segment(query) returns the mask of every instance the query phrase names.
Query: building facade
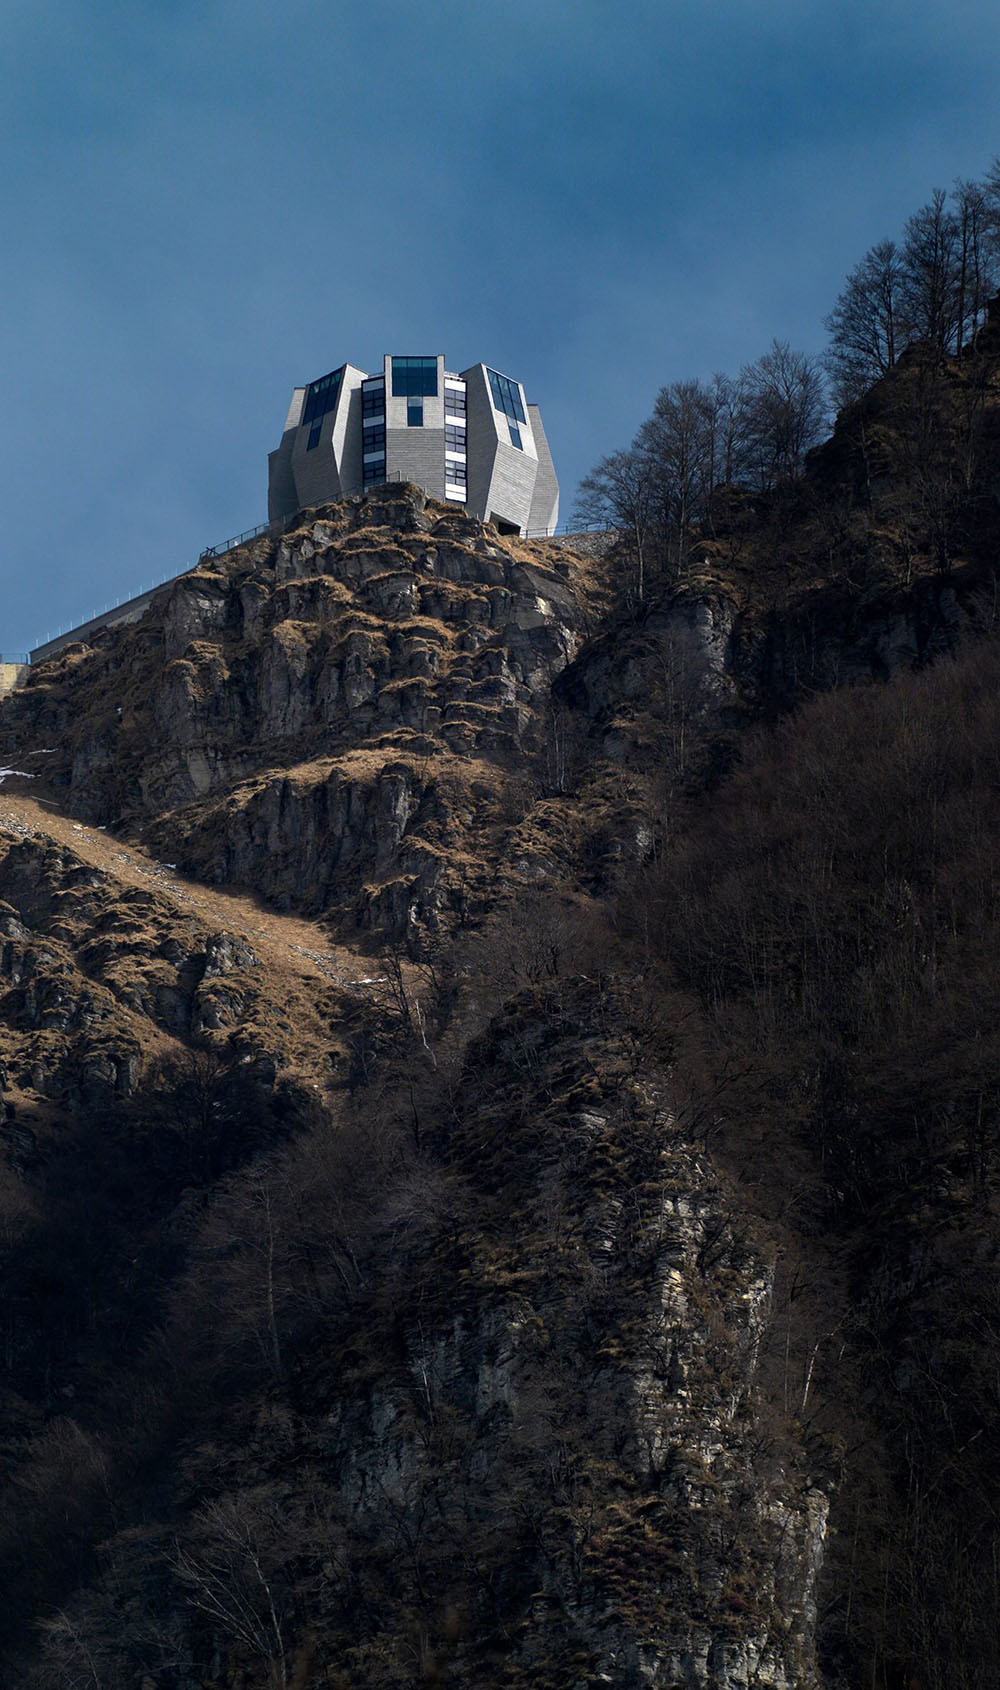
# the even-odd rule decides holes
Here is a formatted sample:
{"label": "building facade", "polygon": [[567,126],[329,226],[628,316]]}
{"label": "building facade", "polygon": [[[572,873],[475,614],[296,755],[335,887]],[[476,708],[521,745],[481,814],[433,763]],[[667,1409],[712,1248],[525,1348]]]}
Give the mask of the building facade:
{"label": "building facade", "polygon": [[382,370],[371,375],[348,363],[294,392],[279,447],[269,455],[268,519],[283,520],[298,510],[365,491],[389,480],[413,481],[434,498],[460,505],[480,520],[494,522],[503,532],[535,535],[554,531],[558,518],[558,486],[538,407],[527,403],[520,383],[480,363],[457,375],[445,369],[444,356],[384,356]]}

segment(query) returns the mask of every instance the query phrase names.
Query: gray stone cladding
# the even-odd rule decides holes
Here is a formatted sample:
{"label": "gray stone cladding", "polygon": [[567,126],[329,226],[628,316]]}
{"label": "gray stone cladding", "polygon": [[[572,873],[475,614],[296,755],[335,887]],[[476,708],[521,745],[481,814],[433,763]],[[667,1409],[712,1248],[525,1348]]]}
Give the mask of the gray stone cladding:
{"label": "gray stone cladding", "polygon": [[420,397],[423,420],[421,426],[409,426],[407,417],[410,400],[405,396],[394,395],[392,389],[392,359],[388,354],[384,360],[386,404],[386,472],[389,477],[414,483],[434,498],[444,500],[445,435],[444,410],[444,357],[437,355],[437,394]]}
{"label": "gray stone cladding", "polygon": [[527,408],[531,424],[538,465],[529,514],[528,533],[532,535],[554,530],[558,522],[559,502],[559,491],[557,478],[538,406],[530,403]]}
{"label": "gray stone cladding", "polygon": [[[488,367],[478,363],[460,374],[466,388],[466,511],[476,519],[496,522],[508,531],[537,535],[553,530],[558,520],[558,485],[538,406],[527,404],[522,386],[513,382],[526,418],[516,423],[521,445],[513,444],[509,418],[494,402]],[[363,428],[381,426],[377,412],[363,416],[361,389],[366,373],[349,364],[342,367],[337,404],[323,417],[318,440],[310,449],[310,424],[303,422],[310,388],[295,389],[279,447],[269,455],[268,515],[271,521],[285,519],[296,511],[370,489],[363,479]],[[422,395],[422,422],[411,423],[407,395],[393,392],[393,355],[382,359],[385,384],[385,480],[414,482],[432,497],[456,502],[454,487],[446,493],[445,358],[440,353],[432,358],[437,370],[436,393]],[[449,416],[447,423],[457,427],[457,419]]]}
{"label": "gray stone cladding", "polygon": [[482,365],[466,382],[468,436],[471,442],[476,442],[475,448],[467,453],[467,510],[484,521],[488,504],[496,446],[498,442],[493,414],[494,410],[486,381],[473,378],[484,370]]}

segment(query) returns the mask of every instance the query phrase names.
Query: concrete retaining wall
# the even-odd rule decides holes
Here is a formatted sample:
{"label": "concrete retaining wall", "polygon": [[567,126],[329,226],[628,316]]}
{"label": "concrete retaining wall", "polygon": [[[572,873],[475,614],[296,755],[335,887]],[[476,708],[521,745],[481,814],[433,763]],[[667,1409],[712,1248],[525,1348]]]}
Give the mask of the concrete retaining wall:
{"label": "concrete retaining wall", "polygon": [[13,663],[0,661],[0,699],[10,694],[29,672],[30,665],[23,663]]}

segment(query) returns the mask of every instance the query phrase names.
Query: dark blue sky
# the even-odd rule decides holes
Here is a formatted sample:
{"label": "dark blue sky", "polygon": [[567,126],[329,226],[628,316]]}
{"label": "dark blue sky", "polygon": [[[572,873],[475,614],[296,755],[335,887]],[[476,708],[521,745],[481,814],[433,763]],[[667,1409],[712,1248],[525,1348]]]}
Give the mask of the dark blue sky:
{"label": "dark blue sky", "polygon": [[347,359],[366,367],[386,352],[443,352],[454,369],[482,359],[520,378],[543,411],[569,515],[576,483],[599,456],[628,442],[664,382],[739,368],[779,337],[813,353],[846,271],[941,186],[983,173],[999,150],[1000,20],[987,0],[590,0],[371,1],[351,7],[323,0],[8,0],[0,62],[4,142],[1,342],[7,375],[1,442],[8,556],[0,648],[11,653],[193,562],[201,549],[265,517],[267,453],[277,442],[291,389]]}

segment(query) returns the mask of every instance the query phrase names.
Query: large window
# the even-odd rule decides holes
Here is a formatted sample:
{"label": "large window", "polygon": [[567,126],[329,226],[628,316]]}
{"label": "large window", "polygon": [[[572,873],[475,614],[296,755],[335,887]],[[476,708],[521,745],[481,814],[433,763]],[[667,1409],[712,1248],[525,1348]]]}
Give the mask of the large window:
{"label": "large window", "polygon": [[444,405],[446,418],[464,418],[466,414],[466,394],[464,390],[459,390],[446,386],[444,393]]}
{"label": "large window", "polygon": [[520,396],[519,384],[491,369],[486,368],[495,407],[506,415],[510,421],[523,423],[527,420]]}
{"label": "large window", "polygon": [[520,431],[516,423],[512,420],[508,418],[508,425],[511,444],[519,450],[523,450],[522,441]]}
{"label": "large window", "polygon": [[418,357],[391,357],[392,383],[393,397],[419,397],[436,396],[438,391],[438,366],[436,358]]}
{"label": "large window", "polygon": [[386,431],[384,425],[363,428],[363,455],[369,455],[376,452],[384,456],[386,441]]}
{"label": "large window", "polygon": [[407,426],[412,427],[422,427],[424,418],[423,397],[409,397],[407,403]]}
{"label": "large window", "polygon": [[339,395],[344,366],[310,384],[306,392],[301,427],[309,426],[310,432],[307,443],[307,450],[311,450],[319,443],[323,419],[336,405]]}
{"label": "large window", "polygon": [[446,423],[445,428],[445,450],[450,450],[464,453],[466,449],[466,442],[467,438],[465,428]]}
{"label": "large window", "polygon": [[467,476],[466,463],[453,459],[447,459],[445,469],[445,477],[447,482],[460,486],[465,487]]}
{"label": "large window", "polygon": [[363,418],[383,414],[385,406],[385,395],[384,380],[380,379],[374,382],[365,382],[362,386],[362,410]]}

